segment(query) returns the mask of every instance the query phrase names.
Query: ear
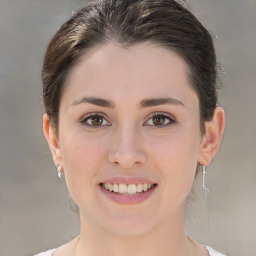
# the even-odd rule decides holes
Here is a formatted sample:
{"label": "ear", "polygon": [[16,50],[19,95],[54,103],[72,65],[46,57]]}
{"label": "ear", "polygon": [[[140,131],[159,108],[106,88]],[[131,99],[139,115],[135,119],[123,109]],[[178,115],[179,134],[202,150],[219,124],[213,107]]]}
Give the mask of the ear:
{"label": "ear", "polygon": [[56,166],[62,166],[62,157],[60,148],[57,134],[56,130],[50,123],[48,115],[45,113],[43,117],[43,129],[45,137],[48,143],[52,154],[53,160]]}
{"label": "ear", "polygon": [[218,150],[223,133],[225,125],[225,116],[223,108],[219,107],[216,107],[213,118],[211,121],[205,123],[205,125],[206,131],[201,143],[200,147],[200,151],[198,159],[198,163],[201,165],[208,166],[216,154]]}

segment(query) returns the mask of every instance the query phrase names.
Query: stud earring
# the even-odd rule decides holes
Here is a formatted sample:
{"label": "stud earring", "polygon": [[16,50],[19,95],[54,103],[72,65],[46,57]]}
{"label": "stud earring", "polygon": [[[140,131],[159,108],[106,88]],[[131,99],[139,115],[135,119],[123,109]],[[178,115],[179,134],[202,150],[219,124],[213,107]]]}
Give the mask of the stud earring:
{"label": "stud earring", "polygon": [[57,173],[59,174],[57,174],[60,179],[61,179],[61,171],[62,167],[61,166],[57,166]]}
{"label": "stud earring", "polygon": [[206,200],[209,193],[209,188],[207,188],[205,184],[206,182],[206,177],[207,171],[206,170],[206,166],[203,166],[203,174],[202,172],[203,176],[203,189],[205,193],[206,198]]}

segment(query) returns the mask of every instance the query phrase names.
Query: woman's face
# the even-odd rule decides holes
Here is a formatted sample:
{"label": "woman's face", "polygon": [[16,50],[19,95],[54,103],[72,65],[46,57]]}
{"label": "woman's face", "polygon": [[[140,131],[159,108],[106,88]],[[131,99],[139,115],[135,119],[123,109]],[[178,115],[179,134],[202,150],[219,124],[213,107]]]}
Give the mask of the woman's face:
{"label": "woman's face", "polygon": [[201,148],[204,141],[200,132],[199,99],[189,83],[187,66],[183,59],[171,51],[152,44],[142,44],[127,48],[123,48],[110,43],[99,47],[91,49],[72,70],[63,93],[60,106],[58,135],[54,134],[54,130],[50,130],[52,140],[57,139],[53,147],[55,163],[63,167],[69,192],[80,209],[82,219],[89,225],[103,228],[111,232],[121,234],[142,234],[162,225],[170,225],[175,220],[177,224],[183,217],[185,200],[191,188],[194,178],[197,164],[202,157]]}

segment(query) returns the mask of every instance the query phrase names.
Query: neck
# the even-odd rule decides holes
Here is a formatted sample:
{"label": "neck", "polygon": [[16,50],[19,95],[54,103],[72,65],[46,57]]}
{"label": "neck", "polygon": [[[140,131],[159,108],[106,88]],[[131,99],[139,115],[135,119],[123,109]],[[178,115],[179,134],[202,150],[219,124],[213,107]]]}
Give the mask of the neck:
{"label": "neck", "polygon": [[[87,222],[81,214],[81,233],[76,246],[76,256],[98,256],[102,255],[121,256],[119,255],[126,256],[130,255],[137,256],[142,255],[153,256],[158,255],[165,256],[176,255],[174,256],[192,255],[196,255],[195,253],[197,245],[186,235],[184,225],[184,215],[176,215],[175,221],[167,220],[161,223],[156,227],[143,235],[129,236],[123,236],[119,234],[113,234],[94,223]],[[196,254],[200,256],[205,254]]]}

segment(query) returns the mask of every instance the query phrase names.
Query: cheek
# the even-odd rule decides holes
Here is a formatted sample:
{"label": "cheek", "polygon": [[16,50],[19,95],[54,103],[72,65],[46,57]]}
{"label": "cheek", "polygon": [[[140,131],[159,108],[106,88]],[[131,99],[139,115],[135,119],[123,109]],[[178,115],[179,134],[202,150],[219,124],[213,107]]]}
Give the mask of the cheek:
{"label": "cheek", "polygon": [[170,167],[178,165],[186,167],[186,164],[191,164],[191,161],[196,161],[198,155],[200,143],[200,139],[199,135],[190,133],[184,129],[185,131],[179,130],[181,131],[176,132],[164,137],[160,138],[156,137],[150,138],[151,150],[151,156],[154,157],[159,158],[159,162],[163,164],[170,164]]}
{"label": "cheek", "polygon": [[199,149],[200,143],[199,145],[200,138],[199,134],[193,134],[188,130],[179,130],[179,132],[172,134],[164,139],[151,141],[152,145],[151,158],[153,159],[157,169],[158,169],[161,176],[166,189],[164,189],[168,192],[166,196],[170,196],[170,194],[183,193],[188,193],[193,183],[196,169]]}
{"label": "cheek", "polygon": [[92,186],[96,184],[96,178],[101,165],[103,161],[105,155],[103,151],[104,147],[102,145],[97,139],[89,138],[83,134],[78,133],[73,136],[66,136],[63,144],[61,144],[62,156],[65,174],[67,184],[69,191],[74,198],[76,197],[74,194],[76,191],[80,193],[84,190],[89,190]]}

